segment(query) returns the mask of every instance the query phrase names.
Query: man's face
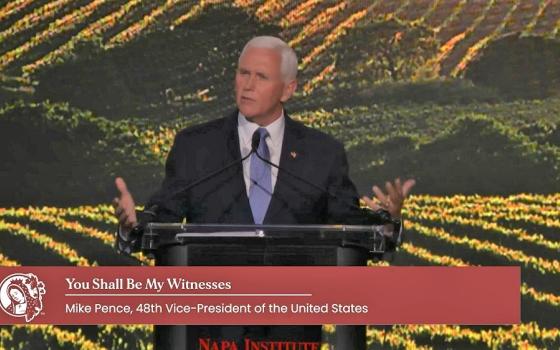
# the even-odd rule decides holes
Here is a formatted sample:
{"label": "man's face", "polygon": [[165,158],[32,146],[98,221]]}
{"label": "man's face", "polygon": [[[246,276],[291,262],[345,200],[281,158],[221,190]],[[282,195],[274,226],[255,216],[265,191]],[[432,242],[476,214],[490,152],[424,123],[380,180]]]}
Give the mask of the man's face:
{"label": "man's face", "polygon": [[282,108],[282,103],[288,100],[294,92],[296,85],[295,80],[291,82],[285,83],[282,78],[280,64],[281,61],[280,54],[272,49],[260,48],[248,48],[243,55],[240,60],[236,75],[235,85],[236,95],[236,103],[241,113],[249,119],[262,125],[266,125],[272,122],[280,115]]}

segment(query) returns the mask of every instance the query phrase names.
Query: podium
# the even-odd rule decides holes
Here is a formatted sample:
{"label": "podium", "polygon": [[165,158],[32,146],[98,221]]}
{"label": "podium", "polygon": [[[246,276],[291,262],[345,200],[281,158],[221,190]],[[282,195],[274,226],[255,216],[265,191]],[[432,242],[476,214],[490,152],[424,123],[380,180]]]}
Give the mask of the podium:
{"label": "podium", "polygon": [[[225,224],[180,224],[148,223],[141,240],[141,248],[144,253],[154,258],[157,266],[365,266],[368,259],[380,259],[385,251],[386,243],[383,226],[353,225],[247,225]],[[257,330],[258,335],[267,334],[298,336],[303,338],[291,340],[321,342],[321,325],[312,326],[155,326],[154,346],[156,350],[186,349],[190,350],[199,349],[198,340],[203,334],[223,334],[220,330],[241,336],[244,332]],[[328,341],[332,349],[349,350],[366,350],[365,326],[361,325],[336,326],[334,337]],[[272,340],[289,341],[291,339],[270,339]]]}

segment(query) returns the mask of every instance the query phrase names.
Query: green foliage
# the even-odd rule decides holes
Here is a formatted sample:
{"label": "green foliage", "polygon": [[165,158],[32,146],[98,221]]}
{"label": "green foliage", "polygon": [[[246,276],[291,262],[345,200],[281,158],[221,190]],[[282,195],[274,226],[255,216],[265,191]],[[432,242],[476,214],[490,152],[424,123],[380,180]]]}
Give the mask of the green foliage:
{"label": "green foliage", "polygon": [[341,68],[342,73],[338,74],[337,80],[343,82],[354,84],[359,88],[366,88],[374,82],[388,80],[396,81],[409,80],[415,75],[416,71],[438,52],[439,43],[433,30],[424,26],[401,21],[394,19],[386,21],[373,18],[367,21],[362,22],[348,33],[344,41],[340,42],[335,49],[337,61],[337,66]]}
{"label": "green foliage", "polygon": [[512,99],[525,98],[523,99],[542,98],[560,95],[560,41],[555,39],[548,39],[541,37],[528,37],[508,36],[491,44],[484,51],[480,58],[469,65],[466,72],[466,77],[478,84],[495,88],[508,98]]}
{"label": "green foliage", "polygon": [[[220,117],[233,107],[233,81],[238,56],[244,43],[256,34],[279,34],[280,28],[258,23],[241,9],[224,6],[210,8],[186,26],[178,26],[171,31],[167,28],[161,28],[142,35],[126,45],[103,51],[99,49],[99,42],[89,43],[80,43],[69,59],[65,58],[64,64],[47,67],[31,77],[38,82],[35,97],[38,102],[45,99],[60,102],[68,102],[75,107],[90,110],[99,115],[115,120],[131,117],[143,117],[161,121],[189,115],[206,113],[214,117]],[[222,21],[215,20],[222,17]]]}
{"label": "green foliage", "polygon": [[[522,192],[551,193],[559,190],[560,148],[558,126],[560,100],[440,106],[432,104],[374,105],[363,107],[304,112],[294,116],[311,126],[322,129],[346,144],[353,178],[362,192],[369,193],[370,185],[398,176],[415,176],[419,181],[417,192],[436,194],[466,193],[503,194]],[[141,202],[156,188],[163,171],[162,164],[167,152],[152,153],[152,145],[167,149],[175,132],[192,123],[204,120],[196,116],[188,120],[175,120],[163,128],[159,123],[141,119],[116,122],[61,104],[47,102],[40,104],[18,102],[0,110],[0,145],[5,151],[0,155],[2,183],[0,191],[4,205],[49,204],[67,205],[109,201],[114,191],[112,180],[117,175],[124,177]]]}
{"label": "green foliage", "polygon": [[[438,136],[459,118],[474,114],[480,114],[510,126],[522,132],[527,132],[527,136],[531,138],[536,137],[530,130],[531,125],[547,125],[546,130],[554,130],[560,122],[560,99],[549,99],[541,101],[518,101],[494,104],[488,103],[455,104],[441,105],[430,103],[415,104],[404,102],[400,104],[374,104],[348,108],[335,108],[330,111],[326,110],[320,111],[312,110],[296,114],[300,119],[311,127],[320,128],[336,137],[350,147],[356,143],[366,140],[381,140],[387,138],[401,136],[410,136],[420,143],[426,143]],[[544,135],[552,138],[552,132],[547,132],[539,139],[544,141]]]}
{"label": "green foliage", "polygon": [[108,326],[101,328],[97,336],[97,342],[108,349],[117,350],[133,349],[144,350],[153,348],[152,341],[153,343],[153,332],[150,328],[147,332],[145,327],[133,327]]}
{"label": "green foliage", "polygon": [[3,331],[5,331],[0,338],[0,349],[35,350],[35,349],[54,350],[73,350],[78,348],[86,350],[92,349],[91,342],[85,345],[82,341],[78,342],[78,339],[83,340],[83,336],[82,329],[78,328],[77,332],[73,333],[73,338],[64,337],[60,328],[51,325],[44,327],[37,327],[30,329],[25,327],[17,326],[10,327],[5,325]]}
{"label": "green foliage", "polygon": [[479,194],[502,194],[530,192],[535,193],[554,193],[560,191],[559,174],[560,157],[558,152],[537,144],[511,127],[480,115],[473,115],[459,120],[432,142],[420,145],[417,149],[412,149],[410,142],[408,147],[395,147],[393,138],[376,147],[384,151],[385,162],[365,169],[358,177],[363,179],[368,176],[386,180],[403,174],[416,178],[419,184],[418,191],[439,195],[448,193]]}
{"label": "green foliage", "polygon": [[162,169],[156,158],[138,140],[124,122],[116,123],[94,116],[90,111],[81,111],[64,104],[55,104],[47,102],[39,104],[18,102],[0,109],[0,147],[5,151],[0,153],[1,175],[0,196],[3,205],[56,204],[64,205],[103,202],[110,200],[114,191],[112,181],[116,175],[133,176],[132,187],[153,188],[161,175]]}
{"label": "green foliage", "polygon": [[552,193],[559,190],[560,168],[560,152],[557,127],[560,117],[560,99],[543,101],[439,106],[434,104],[373,105],[368,107],[342,108],[320,113],[310,112],[299,115],[300,119],[311,126],[321,128],[346,144],[353,178],[362,192],[369,193],[372,183],[380,183],[398,176],[413,176],[418,179],[417,192],[435,194],[468,193],[491,194],[506,194],[520,192]]}
{"label": "green foliage", "polygon": [[320,87],[310,97],[290,102],[301,109],[327,108],[325,109],[379,104],[400,106],[404,104],[435,104],[444,106],[449,105],[454,108],[460,105],[479,103],[497,103],[504,100],[496,90],[486,87],[477,86],[468,80],[458,79],[443,79],[441,80],[426,80],[410,82],[395,82],[389,81],[372,83],[369,87],[358,88],[348,81],[333,82]]}
{"label": "green foliage", "polygon": [[[330,133],[346,144],[353,177],[362,193],[370,193],[370,186],[398,176],[414,176],[418,181],[415,193],[448,194],[456,193],[505,194],[528,192],[554,193],[560,191],[560,99],[504,102],[509,99],[551,97],[560,94],[559,40],[510,37],[491,42],[477,61],[470,64],[466,73],[469,80],[438,80],[418,81],[414,78],[431,74],[426,64],[440,46],[431,28],[395,21],[366,20],[328,48],[302,73],[303,81],[315,77],[325,66],[335,62],[333,73],[305,99],[289,101],[288,109],[298,113],[305,123]],[[158,18],[152,30],[145,30],[125,46],[105,51],[101,43],[135,23],[165,1],[144,2],[101,36],[77,42],[64,55],[51,62],[33,78],[39,84],[0,75],[0,148],[0,206],[52,204],[62,206],[110,201],[113,193],[113,177],[124,176],[140,204],[156,186],[163,170],[162,163],[174,133],[187,125],[222,116],[233,107],[231,88],[237,56],[245,40],[257,34],[297,33],[300,27],[281,28],[261,22],[225,2],[205,9],[196,19],[170,30],[169,21],[191,8],[193,1],[178,4]],[[109,349],[149,349],[152,333],[144,327],[107,327],[86,334],[81,346],[75,338],[62,341],[50,327],[39,330],[11,326],[7,337],[0,337],[0,349],[79,349],[89,339]],[[106,2],[94,15],[81,18],[68,33],[44,40],[36,48],[18,58],[4,73],[19,73],[21,66],[44,56],[100,17],[127,2]],[[406,237],[415,245],[478,264],[501,264],[505,261],[466,248],[424,237],[409,230]],[[458,225],[453,234],[472,235],[539,256],[547,255],[540,246],[492,235],[486,230]],[[523,319],[538,320],[540,326],[557,327],[557,308],[523,297]],[[412,336],[415,344],[445,348],[472,348],[484,344],[425,333]],[[5,53],[31,40],[54,22],[50,18],[0,44]],[[539,276],[523,275],[542,291],[558,294],[557,281],[546,275]],[[306,37],[304,45],[297,48],[303,56],[323,42],[327,30]],[[2,30],[9,28],[18,18],[49,1],[39,0],[1,22]],[[558,338],[551,340],[541,336],[529,336],[530,344],[542,348],[558,348]],[[435,1],[436,13],[454,13],[464,19],[473,16],[445,8],[463,5]],[[401,250],[394,264],[427,263]],[[302,26],[337,1],[318,2]],[[530,227],[532,232],[558,233],[552,228],[517,221],[515,225]],[[89,1],[69,1],[61,13],[69,13]],[[510,343],[498,336],[488,336],[496,348]],[[412,2],[401,6],[401,15],[418,8]],[[385,7],[398,8],[399,4],[378,2],[375,10]],[[548,11],[538,20],[555,24]],[[479,28],[463,44],[487,30]],[[46,234],[57,237],[45,224]],[[260,0],[252,5],[256,9],[264,4]],[[77,327],[79,336],[88,327]],[[385,349],[390,342],[374,345]],[[292,1],[282,11],[296,6]],[[442,28],[455,35],[454,29]]]}

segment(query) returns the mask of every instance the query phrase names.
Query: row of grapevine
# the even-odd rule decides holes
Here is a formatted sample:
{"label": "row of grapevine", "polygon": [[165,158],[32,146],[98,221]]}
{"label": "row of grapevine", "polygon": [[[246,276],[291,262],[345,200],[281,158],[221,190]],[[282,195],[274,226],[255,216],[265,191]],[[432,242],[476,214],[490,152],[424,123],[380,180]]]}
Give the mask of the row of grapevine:
{"label": "row of grapevine", "polygon": [[100,7],[107,2],[104,0],[96,0],[88,4],[61,18],[57,19],[49,24],[48,28],[36,34],[28,41],[16,48],[3,54],[0,58],[0,70],[6,69],[10,65],[36,47],[44,43],[58,35],[73,29],[78,25],[89,18]]}
{"label": "row of grapevine", "polygon": [[438,4],[440,0],[418,0],[414,1],[410,1],[401,11],[399,18],[405,21],[416,22],[423,22],[425,18],[429,16],[434,11]]}
{"label": "row of grapevine", "polygon": [[[470,61],[474,59],[483,48],[492,40],[500,36],[506,25],[511,19],[513,14],[520,4],[520,0],[510,3],[506,3],[503,5],[510,5],[509,9],[501,4],[497,4],[487,12],[484,18],[477,26],[477,28],[470,33],[470,37],[457,46],[452,55],[449,56],[448,61],[442,65],[442,72],[445,74],[450,71],[452,76],[456,76],[465,69]],[[456,64],[457,60],[460,63]]]}
{"label": "row of grapevine", "polygon": [[[560,299],[556,274],[560,271],[559,260],[549,261],[515,252],[498,244],[458,236],[444,229],[452,220],[459,219],[458,225],[469,227],[475,226],[486,233],[502,230],[504,235],[512,234],[521,237],[528,233],[500,228],[497,223],[501,214],[509,215],[511,220],[524,225],[534,215],[551,220],[553,226],[559,224],[553,220],[560,216],[558,209],[559,195],[542,195],[520,194],[507,197],[493,197],[456,195],[448,197],[423,196],[412,196],[406,206],[408,240],[400,249],[399,255],[414,257],[430,265],[455,266],[469,266],[473,264],[456,255],[458,251],[454,247],[467,246],[469,250],[482,251],[509,259],[512,264],[519,264],[540,271],[557,293],[540,290],[523,281],[520,291],[524,299],[554,309],[560,308]],[[392,348],[431,349],[430,345],[424,345],[426,337],[431,343],[449,346],[468,344],[473,347],[495,349],[506,347],[533,349],[556,345],[560,342],[560,329],[540,326],[535,320],[508,327],[473,328],[464,326],[440,325],[409,325],[385,327],[367,327],[368,343]],[[40,221],[49,223],[54,226],[97,237],[99,244],[107,244],[97,225],[115,225],[111,205],[101,205],[66,208],[47,207],[7,208],[0,211],[2,232],[21,231],[23,235],[35,235],[34,242],[49,250],[54,249],[58,251],[74,264],[86,266],[71,249],[61,250],[61,246],[41,243],[50,235],[46,234],[39,240],[36,232],[30,234],[31,229],[17,223],[6,226],[6,218],[14,218],[31,222]],[[108,326],[99,326],[98,339],[88,339],[79,331],[69,331],[51,326],[18,326],[0,330],[0,345],[9,346],[15,342],[33,338],[37,333],[47,343],[76,348],[122,348],[124,344],[112,342],[110,338],[116,335],[124,341],[135,341],[138,349],[148,345],[152,328],[147,326]],[[414,241],[414,233],[445,241],[451,255],[435,253],[428,248]],[[1,266],[15,266],[19,263],[11,258],[9,248],[4,247],[0,253]],[[542,237],[535,233],[525,237],[536,237],[537,239],[522,240],[523,245],[537,244]],[[554,250],[559,241],[556,235],[550,242],[554,247],[545,248]],[[333,327],[328,325],[323,328],[327,333],[334,331]],[[427,220],[437,226],[428,226],[419,223]],[[440,213],[443,218],[429,217],[434,213]],[[549,227],[549,221],[539,224],[544,228]],[[486,223],[476,222],[480,218],[486,218]]]}
{"label": "row of grapevine", "polygon": [[130,26],[113,37],[106,43],[106,48],[110,49],[116,46],[123,45],[135,37],[141,32],[151,25],[155,23],[161,16],[172,8],[180,3],[180,0],[168,0],[163,4],[154,9],[147,15],[146,15],[139,21]]}
{"label": "row of grapevine", "polygon": [[[523,206],[513,205],[510,199],[495,197],[463,197],[462,199],[455,197],[448,198],[424,196],[413,196],[405,209],[405,215],[415,220],[408,225],[413,231],[457,245],[465,245],[474,250],[483,251],[520,263],[545,273],[555,274],[559,272],[559,262],[527,255],[521,251],[505,247],[491,241],[482,241],[465,237],[459,238],[439,227],[454,224],[475,228],[487,232],[496,232],[502,235],[515,237],[523,244],[536,244],[552,251],[558,251],[558,243],[557,236],[547,240],[539,233],[530,234],[523,229],[511,229],[500,225],[494,220],[498,220],[503,209],[499,204],[506,203],[505,207],[543,209],[549,216],[558,217],[558,209],[550,206]],[[42,207],[38,208],[1,209],[0,216],[6,218],[26,219],[30,223],[36,222],[47,223],[57,228],[92,237],[111,247],[113,240],[111,233],[83,225],[78,220],[87,220],[92,223],[116,224],[111,207],[107,206],[97,207],[63,208]],[[69,262],[81,264],[76,258],[77,253],[68,246],[53,241],[46,236],[18,223],[8,223],[3,221],[3,228],[11,232],[19,230],[18,234],[23,234],[34,243],[40,243],[67,258]],[[553,227],[558,225],[557,220],[543,222],[543,227]],[[405,244],[404,250],[410,252],[423,248]],[[418,220],[437,224],[438,227],[428,227],[415,221]],[[512,219],[520,216],[519,212],[511,212]],[[477,219],[483,211],[488,219]],[[527,216],[518,222],[527,223]],[[426,252],[422,257],[426,260]],[[465,265],[459,261],[458,265]],[[557,296],[554,303],[558,303]]]}
{"label": "row of grapevine", "polygon": [[68,330],[61,327],[50,325],[18,325],[10,327],[10,329],[0,329],[0,348],[11,349],[16,348],[29,348],[39,343],[48,348],[57,349],[61,348],[68,349],[94,350],[111,349],[134,349],[145,350],[154,349],[151,340],[151,335],[154,327],[145,325],[105,325],[97,327],[97,340],[90,340],[79,327],[77,331]]}
{"label": "row of grapevine", "polygon": [[[369,107],[338,108],[331,111],[314,110],[295,113],[291,116],[311,127],[324,130],[343,142],[350,149],[370,139],[378,143],[388,138],[408,136],[424,144],[454,132],[454,126],[459,118],[471,118],[487,120],[519,143],[533,158],[538,154],[553,159],[560,159],[560,144],[552,140],[544,142],[556,129],[560,112],[560,105],[557,100],[552,99],[547,102],[516,102],[497,104],[481,104],[441,106],[433,105],[409,105],[385,107],[381,105],[373,105]],[[165,159],[173,140],[175,133],[200,119],[193,118],[189,120],[181,118],[163,124],[153,125],[142,120],[113,123],[103,118],[75,110],[64,104],[35,104],[27,106],[17,104],[7,106],[0,112],[0,116],[15,114],[20,115],[45,114],[50,122],[59,125],[70,133],[75,127],[72,123],[86,127],[90,124],[106,134],[107,143],[114,139],[126,137],[126,152],[138,151],[137,145],[146,145],[145,154],[139,156],[139,160],[155,154],[161,162]],[[541,136],[526,132],[538,126],[545,133]],[[60,119],[59,115],[72,115],[71,120]],[[535,124],[535,115],[543,117],[541,123]],[[134,139],[138,142],[128,145]]]}
{"label": "row of grapevine", "polygon": [[75,264],[78,266],[92,266],[91,262],[87,259],[81,256],[67,244],[62,242],[58,242],[54,240],[49,236],[29,228],[28,226],[17,223],[11,223],[0,219],[0,232],[7,232],[14,235],[22,236],[27,240],[35,244],[37,244],[48,250],[52,251],[70,262]]}
{"label": "row of grapevine", "polygon": [[483,5],[477,2],[467,2],[457,18],[444,28],[438,35],[444,44],[440,53],[436,61],[436,64],[441,65],[455,50],[456,46],[472,33],[484,19],[487,13],[492,7],[494,0],[493,0]]}
{"label": "row of grapevine", "polygon": [[557,17],[560,13],[560,2],[553,0],[550,1],[546,0],[540,0],[543,4],[543,9],[537,18],[537,23],[531,27],[531,31],[530,34],[535,35],[550,35],[551,32],[554,32],[557,26]]}
{"label": "row of grapevine", "polygon": [[106,31],[111,28],[133,9],[140,4],[140,0],[131,0],[123,5],[116,11],[94,22],[74,36],[68,41],[54,50],[32,63],[25,65],[22,69],[23,73],[29,75],[42,68],[53,64],[58,60],[62,60],[69,55],[70,55],[78,43],[90,40],[96,36],[100,36]]}
{"label": "row of grapevine", "polygon": [[0,10],[0,21],[1,21],[20,11],[22,9],[30,5],[33,1],[34,0],[16,0],[8,3],[2,8]]}
{"label": "row of grapevine", "polygon": [[409,227],[422,235],[435,238],[451,245],[463,246],[476,251],[481,251],[531,268],[543,274],[560,274],[560,261],[545,259],[538,257],[528,255],[518,250],[510,249],[488,241],[482,241],[478,239],[473,239],[466,237],[460,237],[452,234],[441,228],[434,228],[423,225],[416,222],[409,222]]}
{"label": "row of grapevine", "polygon": [[[365,20],[376,18],[397,18],[415,23],[423,23],[433,28],[442,42],[441,53],[434,63],[442,65],[441,74],[458,75],[488,44],[505,34],[516,32],[554,37],[558,31],[559,6],[552,0],[527,3],[520,1],[499,1],[493,0],[472,2],[455,0],[437,0],[391,2],[378,0],[371,3],[347,1],[337,2],[323,2],[309,0],[296,4],[285,1],[274,0],[261,2],[237,1],[232,4],[246,10],[262,21],[274,23],[283,29],[282,35],[299,51],[302,58],[302,68],[310,71],[304,77],[309,80],[317,80],[332,63],[326,54],[335,43],[344,40],[344,34]],[[177,0],[150,3],[148,12],[135,0],[130,0],[113,9],[101,17],[95,14],[104,1],[93,1],[61,17],[57,16],[75,3],[64,0],[55,0],[36,8],[0,33],[0,42],[5,42],[48,22],[46,27],[17,47],[3,53],[0,57],[0,71],[19,67],[27,74],[32,74],[42,68],[64,60],[71,55],[79,42],[89,41],[101,36],[104,48],[109,49],[123,45],[135,39],[155,26],[176,29],[214,6],[230,6],[220,0],[204,1],[188,6]],[[0,11],[0,18],[6,17],[31,4],[21,0],[8,3]],[[139,18],[133,22],[122,18]],[[82,28],[76,33],[71,31],[76,28]],[[70,36],[62,37],[67,31]],[[40,51],[32,54],[34,48]],[[332,75],[336,69],[329,69]],[[312,83],[306,91],[311,91]],[[57,42],[53,48],[51,42]]]}
{"label": "row of grapevine", "polygon": [[[12,234],[22,235],[26,239],[33,243],[40,243],[45,247],[62,257],[69,262],[81,266],[85,266],[96,265],[96,262],[90,262],[84,258],[77,258],[78,252],[71,248],[66,243],[58,242],[42,233],[29,227],[30,224],[38,223],[45,224],[60,230],[93,238],[93,242],[97,241],[111,248],[114,246],[114,234],[112,229],[111,232],[82,224],[80,220],[84,221],[84,219],[94,223],[107,223],[116,227],[116,221],[112,214],[108,213],[106,207],[101,206],[99,207],[71,208],[55,208],[49,207],[35,208],[31,207],[27,208],[0,208],[0,218],[7,219],[25,220],[27,222],[24,226],[18,222],[14,223],[4,221],[0,221],[0,228]],[[147,265],[154,263],[141,253],[137,253],[133,255],[140,262]],[[67,219],[75,216],[76,220],[69,220]]]}
{"label": "row of grapevine", "polygon": [[21,32],[31,29],[36,25],[44,21],[46,21],[57,14],[64,6],[68,5],[69,0],[58,0],[53,2],[50,2],[41,7],[36,9],[31,13],[25,16],[16,22],[9,28],[1,32],[0,33],[0,42],[6,41],[10,36],[14,36]]}

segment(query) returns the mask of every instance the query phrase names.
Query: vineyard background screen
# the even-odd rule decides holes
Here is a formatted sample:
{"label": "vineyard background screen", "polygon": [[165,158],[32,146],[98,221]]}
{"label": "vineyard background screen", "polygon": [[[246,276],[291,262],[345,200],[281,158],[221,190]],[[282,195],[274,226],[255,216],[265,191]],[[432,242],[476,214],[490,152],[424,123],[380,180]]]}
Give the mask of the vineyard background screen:
{"label": "vineyard background screen", "polygon": [[[141,204],[158,185],[163,175],[163,164],[176,131],[224,115],[234,107],[232,83],[239,50],[250,37],[268,34],[282,36],[300,56],[300,90],[286,107],[294,118],[331,134],[346,144],[353,178],[361,193],[369,194],[369,185],[399,176],[417,178],[415,193],[406,205],[407,239],[391,264],[453,266],[476,265],[516,265],[522,268],[522,324],[513,326],[368,326],[368,343],[372,349],[507,348],[558,348],[560,344],[560,214],[560,40],[560,2],[548,0],[403,0],[340,1],[240,0],[225,1],[131,0],[1,0],[0,5],[0,150],[0,265],[138,265],[136,261],[117,255],[111,247],[115,222],[109,202],[114,194],[113,180],[116,175],[124,176]],[[106,349],[150,349],[152,326],[0,326],[0,348]],[[332,326],[323,326],[327,339],[332,335]]]}

